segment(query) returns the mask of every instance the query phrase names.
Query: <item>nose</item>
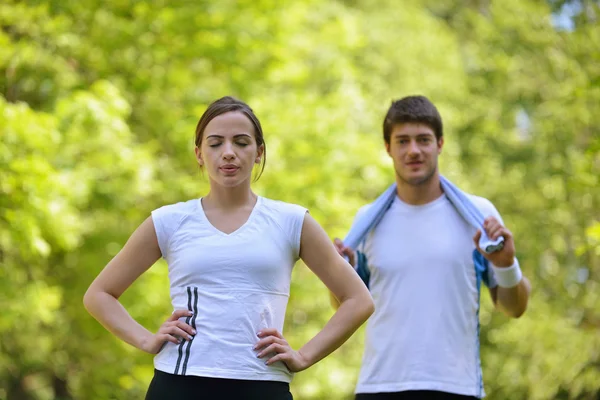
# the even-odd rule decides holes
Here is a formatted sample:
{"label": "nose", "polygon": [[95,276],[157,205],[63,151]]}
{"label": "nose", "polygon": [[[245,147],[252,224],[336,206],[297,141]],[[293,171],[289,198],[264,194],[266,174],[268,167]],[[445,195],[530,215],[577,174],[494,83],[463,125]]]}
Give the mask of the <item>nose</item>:
{"label": "nose", "polygon": [[408,151],[409,156],[416,156],[420,153],[420,149],[417,143],[413,140],[411,140],[409,144]]}
{"label": "nose", "polygon": [[235,154],[233,150],[233,144],[228,142],[225,142],[224,144],[222,157],[223,157],[224,160],[231,160],[235,158]]}

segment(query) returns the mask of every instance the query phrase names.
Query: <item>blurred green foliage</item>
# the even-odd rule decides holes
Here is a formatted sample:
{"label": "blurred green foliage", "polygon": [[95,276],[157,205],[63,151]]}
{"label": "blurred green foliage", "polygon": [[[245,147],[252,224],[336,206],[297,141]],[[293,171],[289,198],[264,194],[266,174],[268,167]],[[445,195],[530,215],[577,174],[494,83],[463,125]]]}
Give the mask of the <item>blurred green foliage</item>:
{"label": "blurred green foliage", "polygon": [[[88,285],[150,211],[161,205],[200,196],[207,192],[207,181],[198,171],[193,156],[193,126],[209,102],[228,93],[246,100],[263,122],[267,144],[267,168],[254,189],[262,195],[306,206],[332,236],[343,236],[359,206],[374,199],[393,178],[391,165],[383,149],[380,123],[391,100],[410,94],[426,94],[440,107],[446,127],[446,141],[441,161],[442,172],[464,189],[492,199],[516,236],[519,259],[534,288],[526,316],[512,321],[493,311],[488,295],[483,297],[481,342],[485,384],[489,399],[597,399],[600,394],[600,77],[600,7],[597,1],[477,0],[414,1],[358,0],[280,2],[273,0],[168,1],[160,0],[5,0],[0,3],[0,371],[0,400],[142,399],[152,374],[152,357],[116,340],[83,310],[82,297]],[[296,399],[351,399],[362,353],[362,330],[333,355],[295,377],[292,387]],[[332,313],[326,289],[301,262],[296,266],[284,335],[298,347],[319,330]],[[166,265],[160,261],[125,293],[122,300],[133,316],[152,331],[170,314]]]}

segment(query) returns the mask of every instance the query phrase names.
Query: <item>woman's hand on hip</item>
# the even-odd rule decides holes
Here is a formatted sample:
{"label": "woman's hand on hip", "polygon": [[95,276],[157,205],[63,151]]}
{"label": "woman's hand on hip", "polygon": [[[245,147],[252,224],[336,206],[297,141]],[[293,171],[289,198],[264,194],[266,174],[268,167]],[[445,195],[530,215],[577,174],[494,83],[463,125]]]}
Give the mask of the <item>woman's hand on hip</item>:
{"label": "woman's hand on hip", "polygon": [[276,329],[270,328],[259,331],[257,335],[260,339],[254,347],[254,350],[258,351],[257,358],[271,357],[266,361],[266,365],[271,365],[278,361],[283,361],[290,372],[298,372],[308,368],[310,364],[299,351],[293,350],[283,336]]}
{"label": "woman's hand on hip", "polygon": [[185,309],[181,309],[175,311],[159,329],[156,333],[150,336],[143,341],[141,347],[142,350],[151,354],[157,354],[162,348],[166,342],[171,342],[179,345],[184,340],[192,340],[196,333],[190,325],[179,319],[185,317],[190,317],[194,314],[190,311]]}

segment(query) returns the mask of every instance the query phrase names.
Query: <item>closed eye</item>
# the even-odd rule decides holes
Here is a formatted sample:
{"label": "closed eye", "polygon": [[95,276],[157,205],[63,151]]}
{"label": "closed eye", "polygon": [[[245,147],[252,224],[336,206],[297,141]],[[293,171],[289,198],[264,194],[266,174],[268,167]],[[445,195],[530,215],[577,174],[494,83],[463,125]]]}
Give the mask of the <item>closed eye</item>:
{"label": "closed eye", "polygon": [[[243,147],[245,147],[249,145],[249,143],[245,142],[243,142],[239,141],[234,143],[237,145]],[[222,143],[223,142],[219,142],[211,144],[210,143],[209,147],[214,148],[215,148],[221,145]]]}

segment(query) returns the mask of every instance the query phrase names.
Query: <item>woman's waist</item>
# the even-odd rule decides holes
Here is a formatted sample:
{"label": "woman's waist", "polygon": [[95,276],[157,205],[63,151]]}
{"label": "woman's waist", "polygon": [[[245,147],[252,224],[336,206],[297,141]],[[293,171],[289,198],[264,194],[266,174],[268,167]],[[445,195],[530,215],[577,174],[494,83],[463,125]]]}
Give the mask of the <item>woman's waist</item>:
{"label": "woman's waist", "polygon": [[287,299],[289,296],[289,287],[263,287],[251,285],[244,286],[240,285],[210,284],[201,284],[171,285],[170,292],[172,300],[182,297],[192,300],[194,296],[203,297],[207,299],[222,300],[226,300],[255,297],[283,297]]}
{"label": "woman's waist", "polygon": [[172,303],[174,310],[185,309],[192,311],[193,315],[182,320],[189,324],[199,333],[210,335],[217,333],[227,340],[232,340],[237,337],[256,338],[256,334],[260,329],[269,328],[282,329],[289,296],[278,293],[263,291],[247,290],[219,291],[207,290],[197,287],[188,287],[172,294]]}
{"label": "woman's waist", "polygon": [[251,288],[223,288],[190,286],[185,287],[171,288],[171,301],[174,309],[188,309],[192,311],[198,310],[213,313],[231,312],[233,313],[252,310],[260,312],[266,309],[270,312],[279,312],[282,308],[284,312],[289,298],[289,293]]}
{"label": "woman's waist", "polygon": [[191,341],[186,340],[178,344],[167,342],[165,346],[155,358],[155,361],[162,364],[166,367],[179,368],[179,373],[183,372],[183,366],[187,370],[187,374],[197,374],[209,376],[218,376],[226,378],[233,378],[237,376],[241,379],[256,379],[256,375],[280,374],[289,375],[289,371],[281,361],[269,366],[264,363],[269,357],[261,359],[257,358],[258,351],[253,348],[258,339],[254,330],[217,327],[217,330],[199,328]]}

